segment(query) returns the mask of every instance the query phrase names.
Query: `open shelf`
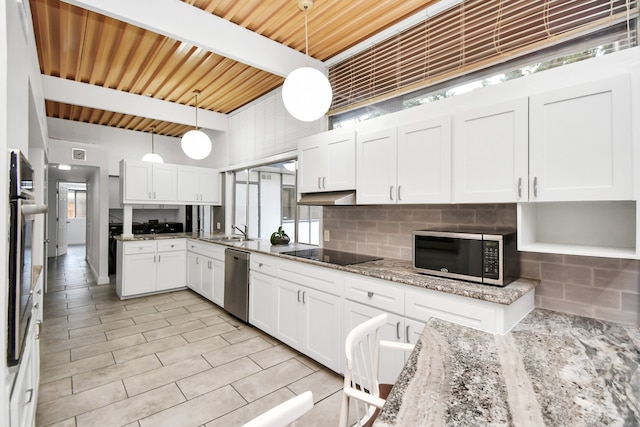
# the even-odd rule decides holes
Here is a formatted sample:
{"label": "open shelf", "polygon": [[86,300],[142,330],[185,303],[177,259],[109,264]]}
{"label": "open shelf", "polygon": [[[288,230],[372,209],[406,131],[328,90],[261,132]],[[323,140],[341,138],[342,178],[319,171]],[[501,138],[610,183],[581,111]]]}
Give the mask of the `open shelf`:
{"label": "open shelf", "polygon": [[638,237],[636,231],[638,216],[635,201],[597,201],[593,202],[568,202],[524,203],[518,204],[518,247],[519,251],[567,254],[574,255],[632,259],[638,259]]}

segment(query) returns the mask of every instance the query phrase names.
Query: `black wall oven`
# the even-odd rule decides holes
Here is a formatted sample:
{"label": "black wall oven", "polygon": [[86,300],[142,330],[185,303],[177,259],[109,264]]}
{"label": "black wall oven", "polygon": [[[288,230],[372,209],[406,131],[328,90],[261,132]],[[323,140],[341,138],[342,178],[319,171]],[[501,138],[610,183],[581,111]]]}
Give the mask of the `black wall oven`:
{"label": "black wall oven", "polygon": [[9,260],[8,295],[8,332],[7,361],[8,365],[14,365],[18,363],[21,355],[32,312],[32,258],[34,218],[33,169],[21,152],[13,149],[10,153],[9,202]]}

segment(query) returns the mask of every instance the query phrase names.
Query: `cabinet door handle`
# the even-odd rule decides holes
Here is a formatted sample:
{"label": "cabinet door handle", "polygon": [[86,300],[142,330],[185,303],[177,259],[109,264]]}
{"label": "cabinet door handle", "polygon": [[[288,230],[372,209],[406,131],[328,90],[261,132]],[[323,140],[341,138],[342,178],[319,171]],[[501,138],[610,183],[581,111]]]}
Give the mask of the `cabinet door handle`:
{"label": "cabinet door handle", "polygon": [[41,328],[42,322],[43,321],[39,320],[36,323],[36,340],[39,339],[39,336],[41,332]]}
{"label": "cabinet door handle", "polygon": [[326,189],[326,177],[323,177],[322,180],[322,185],[323,189]]}
{"label": "cabinet door handle", "polygon": [[302,303],[304,304],[306,303],[305,299],[306,291],[303,291],[302,294]]}
{"label": "cabinet door handle", "polygon": [[533,186],[534,197],[537,197],[538,195],[538,178],[536,177],[534,177]]}
{"label": "cabinet door handle", "polygon": [[522,177],[519,177],[518,180],[518,198],[521,198],[522,196]]}
{"label": "cabinet door handle", "polygon": [[318,178],[318,189],[319,189],[323,188],[321,186],[321,179],[323,178],[319,177]]}
{"label": "cabinet door handle", "polygon": [[396,325],[396,329],[397,339],[400,339],[400,322],[398,321]]}
{"label": "cabinet door handle", "polygon": [[394,186],[390,186],[389,195],[390,200],[392,201],[394,200],[393,197],[393,192]]}
{"label": "cabinet door handle", "polygon": [[200,264],[199,263],[199,257],[196,257],[196,265]]}
{"label": "cabinet door handle", "polygon": [[368,290],[367,295],[370,299],[371,298],[373,297],[374,293],[375,292],[369,291]]}
{"label": "cabinet door handle", "polygon": [[162,262],[161,261],[161,257],[162,256],[158,255],[158,263]]}
{"label": "cabinet door handle", "polygon": [[25,402],[24,404],[25,406],[31,403],[33,396],[33,388],[32,388],[28,390],[24,393],[29,397],[27,397]]}
{"label": "cabinet door handle", "polygon": [[301,300],[300,296],[301,290],[298,290],[297,292],[298,302],[302,301]]}
{"label": "cabinet door handle", "polygon": [[406,333],[405,339],[406,343],[411,343],[410,337],[410,333],[409,330],[410,326],[408,325],[407,324],[405,333]]}
{"label": "cabinet door handle", "polygon": [[150,191],[148,194],[148,198],[151,199],[152,199],[152,194]]}
{"label": "cabinet door handle", "polygon": [[401,201],[401,190],[402,186],[398,186],[397,193],[397,200],[400,201]]}
{"label": "cabinet door handle", "polygon": [[263,263],[259,263],[258,266],[261,267],[263,266]]}

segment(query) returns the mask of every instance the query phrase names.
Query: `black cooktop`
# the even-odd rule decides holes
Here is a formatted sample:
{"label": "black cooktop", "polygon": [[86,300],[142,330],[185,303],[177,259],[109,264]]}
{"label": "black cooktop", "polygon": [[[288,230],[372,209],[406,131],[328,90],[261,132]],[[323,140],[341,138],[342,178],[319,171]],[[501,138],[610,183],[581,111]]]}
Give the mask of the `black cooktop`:
{"label": "black cooktop", "polygon": [[315,248],[313,249],[308,249],[282,252],[282,254],[333,264],[344,266],[362,263],[382,259],[378,257],[334,250],[319,248]]}

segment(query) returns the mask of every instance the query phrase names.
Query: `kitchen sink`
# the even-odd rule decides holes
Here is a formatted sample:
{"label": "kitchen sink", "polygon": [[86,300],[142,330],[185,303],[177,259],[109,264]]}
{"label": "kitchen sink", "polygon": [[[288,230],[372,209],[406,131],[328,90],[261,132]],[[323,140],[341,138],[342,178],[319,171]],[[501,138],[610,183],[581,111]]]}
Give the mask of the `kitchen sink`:
{"label": "kitchen sink", "polygon": [[212,237],[211,239],[212,241],[229,242],[242,242],[255,240],[250,238],[245,238],[242,236],[231,235],[233,236],[220,236]]}

